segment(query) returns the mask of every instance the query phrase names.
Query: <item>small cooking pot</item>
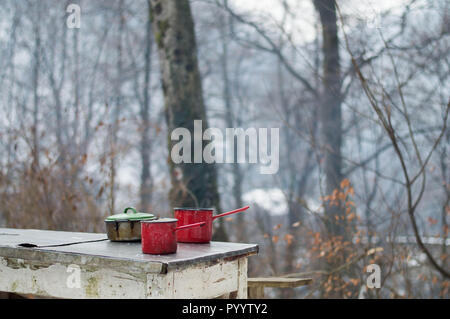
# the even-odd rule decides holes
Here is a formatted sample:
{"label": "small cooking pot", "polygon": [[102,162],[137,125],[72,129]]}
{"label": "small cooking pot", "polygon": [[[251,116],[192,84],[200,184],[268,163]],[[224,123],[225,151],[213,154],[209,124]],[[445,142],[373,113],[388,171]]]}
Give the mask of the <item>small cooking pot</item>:
{"label": "small cooking pot", "polygon": [[206,222],[205,226],[200,228],[192,229],[183,232],[178,235],[178,242],[191,243],[210,243],[212,236],[212,222],[217,218],[240,212],[248,209],[249,205],[238,209],[217,215],[213,216],[214,209],[210,208],[174,208],[174,215],[177,220],[178,218],[178,225],[182,226],[183,225],[191,224],[199,222]]}
{"label": "small cooking pot", "polygon": [[141,221],[142,252],[148,254],[166,254],[175,253],[177,249],[177,231],[193,227],[204,226],[206,222],[201,222],[177,227],[177,219],[171,218],[163,218],[155,220],[145,220]]}
{"label": "small cooking pot", "polygon": [[145,213],[141,212],[137,212],[133,207],[127,207],[122,214],[118,214],[107,217],[105,220],[106,227],[108,239],[112,241],[141,241],[141,229],[140,222],[143,220],[153,220],[157,218],[152,214]]}

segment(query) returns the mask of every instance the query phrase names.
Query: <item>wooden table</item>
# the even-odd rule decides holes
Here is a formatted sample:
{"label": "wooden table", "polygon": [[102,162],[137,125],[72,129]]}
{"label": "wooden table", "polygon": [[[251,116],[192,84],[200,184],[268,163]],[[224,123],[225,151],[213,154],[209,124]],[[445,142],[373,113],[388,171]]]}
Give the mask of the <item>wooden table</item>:
{"label": "wooden table", "polygon": [[0,291],[64,298],[213,298],[223,296],[238,298],[247,298],[247,257],[257,253],[258,245],[216,242],[208,244],[179,244],[177,253],[169,255],[149,255],[141,253],[141,243],[123,243],[107,241],[106,234],[34,230],[0,228]]}

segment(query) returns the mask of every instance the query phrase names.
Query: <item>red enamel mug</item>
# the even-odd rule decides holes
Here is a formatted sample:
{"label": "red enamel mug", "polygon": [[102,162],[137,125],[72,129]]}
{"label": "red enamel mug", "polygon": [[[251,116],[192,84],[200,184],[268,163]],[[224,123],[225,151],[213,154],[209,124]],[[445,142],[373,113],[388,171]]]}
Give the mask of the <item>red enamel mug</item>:
{"label": "red enamel mug", "polygon": [[141,234],[142,252],[148,254],[169,254],[177,252],[177,231],[193,227],[204,226],[206,222],[201,222],[180,226],[177,227],[177,219],[171,218],[160,218],[162,219],[150,220],[145,220],[141,221]]}
{"label": "red enamel mug", "polygon": [[240,212],[248,209],[249,205],[238,209],[217,215],[213,216],[214,209],[210,208],[174,208],[174,216],[178,221],[178,225],[182,226],[200,222],[204,222],[206,223],[203,227],[199,228],[193,228],[179,233],[177,238],[178,242],[189,243],[210,243],[212,236],[212,222],[217,218]]}

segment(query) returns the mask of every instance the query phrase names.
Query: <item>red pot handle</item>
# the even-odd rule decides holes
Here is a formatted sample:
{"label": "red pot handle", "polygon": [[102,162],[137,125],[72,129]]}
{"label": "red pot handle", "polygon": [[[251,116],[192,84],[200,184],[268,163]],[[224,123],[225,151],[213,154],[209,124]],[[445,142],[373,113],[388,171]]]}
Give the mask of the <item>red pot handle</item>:
{"label": "red pot handle", "polygon": [[199,222],[197,223],[191,224],[180,226],[175,228],[174,231],[176,231],[188,228],[200,226],[203,226],[207,223],[205,222]]}
{"label": "red pot handle", "polygon": [[235,210],[220,214],[212,217],[213,220],[217,218],[232,214],[240,212],[248,209],[251,206],[246,206]]}

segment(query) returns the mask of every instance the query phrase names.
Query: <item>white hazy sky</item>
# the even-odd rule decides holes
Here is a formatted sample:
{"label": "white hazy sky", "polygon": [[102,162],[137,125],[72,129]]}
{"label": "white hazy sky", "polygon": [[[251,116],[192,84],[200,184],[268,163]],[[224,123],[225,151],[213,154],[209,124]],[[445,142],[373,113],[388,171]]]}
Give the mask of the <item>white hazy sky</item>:
{"label": "white hazy sky", "polygon": [[[378,11],[383,11],[395,7],[401,6],[407,1],[403,0],[340,0],[338,3],[343,11],[347,13],[354,12],[369,16]],[[249,12],[257,12],[268,13],[278,19],[280,19],[283,15],[283,10],[280,0],[232,0],[233,8],[237,8]],[[287,2],[294,10],[294,8],[299,10],[295,10],[302,13],[302,15],[307,15],[307,13],[313,14],[313,7],[312,0],[287,0]]]}
{"label": "white hazy sky", "polygon": [[[315,11],[311,0],[287,0],[290,10],[296,17],[291,17],[291,21],[287,23],[286,27],[287,31],[295,31],[291,33],[301,36],[301,38],[294,39],[300,42],[312,40],[315,33],[313,28],[316,21]],[[406,0],[343,0],[337,1],[343,14],[350,14],[363,20],[372,20],[380,13],[386,10],[400,8],[406,3]],[[283,20],[284,10],[281,4],[282,0],[232,0],[230,2],[232,7],[241,13],[247,13],[253,16],[258,16],[260,20],[266,20],[275,23]]]}

